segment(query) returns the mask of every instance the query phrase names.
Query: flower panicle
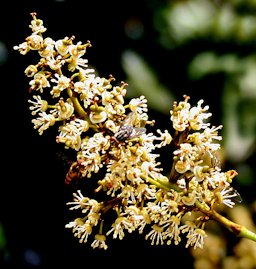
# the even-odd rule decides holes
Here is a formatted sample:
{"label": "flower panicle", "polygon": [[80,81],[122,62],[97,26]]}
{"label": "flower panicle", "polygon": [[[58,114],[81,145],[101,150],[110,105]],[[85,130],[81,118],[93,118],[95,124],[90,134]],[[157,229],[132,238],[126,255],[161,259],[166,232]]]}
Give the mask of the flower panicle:
{"label": "flower panicle", "polygon": [[[94,179],[95,174],[102,172],[94,193],[104,192],[106,200],[98,200],[84,195],[82,190],[77,191],[72,202],[67,203],[71,210],[80,210],[80,216],[66,225],[82,243],[87,243],[92,236],[91,247],[108,249],[107,241],[109,237],[122,240],[126,234],[138,230],[140,234],[146,233],[145,239],[150,240],[152,245],[173,244],[178,245],[182,240],[181,234],[186,234],[186,247],[202,248],[207,235],[205,228],[209,219],[217,219],[215,212],[221,205],[233,207],[239,194],[231,185],[237,173],[233,170],[225,172],[221,170],[221,137],[218,133],[222,126],[211,126],[209,119],[212,115],[209,111],[209,106],[203,106],[203,100],[199,100],[195,106],[189,104],[190,96],[184,95],[184,101],[175,102],[170,110],[170,131],[157,129],[156,133],[148,132],[148,125],[154,125],[155,121],[149,119],[147,101],[146,97],[133,98],[127,103],[125,98],[127,83],[123,82],[118,85],[114,85],[115,78],[111,75],[107,78],[97,76],[84,56],[91,43],[75,42],[75,36],[68,37],[55,41],[49,37],[44,37],[46,29],[43,25],[43,21],[38,19],[36,13],[32,13],[32,20],[30,26],[32,33],[24,42],[13,48],[24,55],[31,51],[37,51],[39,59],[37,64],[29,65],[25,70],[25,74],[30,80],[29,84],[33,99],[28,100],[34,126],[41,135],[52,126],[58,125],[56,139],[56,143],[62,143],[65,148],[73,150],[76,154],[76,158],[68,170],[65,182],[71,185],[74,179]],[[155,150],[172,145],[173,153],[172,166],[168,175],[161,166],[159,151]],[[109,211],[117,217],[110,225],[104,221]]]}

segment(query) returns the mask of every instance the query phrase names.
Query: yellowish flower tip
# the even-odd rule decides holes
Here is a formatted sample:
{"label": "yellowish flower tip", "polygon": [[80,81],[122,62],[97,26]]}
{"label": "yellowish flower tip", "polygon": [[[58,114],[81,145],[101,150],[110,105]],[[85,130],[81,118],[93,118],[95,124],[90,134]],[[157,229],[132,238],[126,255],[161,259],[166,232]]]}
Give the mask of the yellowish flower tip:
{"label": "yellowish flower tip", "polygon": [[190,167],[188,162],[184,160],[182,161],[183,160],[178,160],[175,165],[175,168],[178,173],[182,174],[186,172],[188,170],[189,170]]}
{"label": "yellowish flower tip", "polygon": [[95,124],[103,122],[107,119],[107,114],[104,110],[98,109],[100,110],[92,111],[89,116],[90,120],[93,124]]}
{"label": "yellowish flower tip", "polygon": [[183,203],[187,206],[192,206],[194,205],[196,201],[196,197],[194,193],[190,193],[186,196],[182,196],[181,200],[182,200]]}
{"label": "yellowish flower tip", "polygon": [[225,173],[226,175],[227,181],[230,183],[232,183],[233,178],[237,176],[238,174],[239,173],[235,170],[230,170]]}
{"label": "yellowish flower tip", "polygon": [[91,43],[88,39],[87,43],[83,44],[77,46],[77,49],[81,51],[86,49],[88,47],[92,47]]}

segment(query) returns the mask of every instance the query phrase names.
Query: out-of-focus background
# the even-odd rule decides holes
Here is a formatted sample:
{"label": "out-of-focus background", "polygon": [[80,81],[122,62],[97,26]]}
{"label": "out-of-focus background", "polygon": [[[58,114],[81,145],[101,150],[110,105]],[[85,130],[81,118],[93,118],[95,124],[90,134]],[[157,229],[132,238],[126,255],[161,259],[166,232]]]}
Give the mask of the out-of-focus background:
{"label": "out-of-focus background", "polygon": [[49,36],[55,40],[74,35],[77,41],[85,42],[89,39],[93,46],[87,50],[86,56],[90,64],[102,78],[112,74],[118,82],[124,81],[128,83],[128,98],[143,95],[147,98],[151,116],[156,120],[158,128],[164,129],[169,127],[169,111],[174,100],[182,100],[184,94],[191,95],[191,104],[203,98],[213,114],[211,121],[213,125],[225,125],[221,132],[223,149],[222,164],[224,170],[235,169],[239,173],[233,184],[244,200],[232,210],[223,214],[255,231],[256,211],[256,180],[255,176],[256,130],[256,0],[185,0],[181,1],[169,0],[90,1],[66,0],[30,0],[8,1],[1,9],[0,24],[0,53],[2,148],[4,152],[2,157],[0,195],[0,268],[47,268],[54,266],[103,266],[118,268],[125,265],[135,267],[143,266],[147,267],[154,264],[171,267],[178,264],[181,268],[202,269],[214,268],[251,269],[256,268],[256,244],[247,240],[239,240],[222,227],[214,226],[203,250],[185,249],[183,244],[176,246],[152,246],[140,235],[127,235],[123,241],[114,240],[107,251],[92,250],[89,244],[81,245],[71,232],[63,227],[71,220],[65,203],[71,200],[73,190],[64,185],[64,179],[67,171],[55,143],[55,133],[50,131],[40,136],[33,128],[28,102],[28,80],[24,74],[25,67],[38,61],[29,55],[23,57],[12,47],[21,43],[30,33],[31,12],[36,12],[47,29],[45,37]]}

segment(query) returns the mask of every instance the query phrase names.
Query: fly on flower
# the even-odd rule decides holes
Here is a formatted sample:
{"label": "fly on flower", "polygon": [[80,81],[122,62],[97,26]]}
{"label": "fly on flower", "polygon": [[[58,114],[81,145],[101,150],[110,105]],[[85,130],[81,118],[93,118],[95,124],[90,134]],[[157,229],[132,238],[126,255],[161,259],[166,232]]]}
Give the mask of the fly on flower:
{"label": "fly on flower", "polygon": [[134,127],[134,125],[136,118],[136,113],[134,112],[130,112],[123,121],[120,126],[118,131],[114,134],[114,139],[118,141],[132,140],[130,139],[132,139],[140,136],[146,132],[146,128],[142,127]]}

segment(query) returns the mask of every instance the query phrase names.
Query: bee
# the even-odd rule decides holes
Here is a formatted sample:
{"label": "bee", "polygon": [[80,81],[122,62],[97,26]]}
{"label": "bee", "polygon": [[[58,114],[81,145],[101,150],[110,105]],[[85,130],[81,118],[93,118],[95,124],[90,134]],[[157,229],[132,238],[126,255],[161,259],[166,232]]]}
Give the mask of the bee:
{"label": "bee", "polygon": [[65,184],[69,185],[72,181],[79,179],[81,176],[81,163],[80,161],[76,161],[72,163],[66,175],[65,180],[64,179]]}
{"label": "bee", "polygon": [[118,130],[114,135],[114,139],[117,141],[121,141],[130,140],[132,139],[140,136],[146,132],[146,128],[142,127],[134,127],[134,125],[136,118],[136,113],[134,112],[130,112],[123,121],[120,126]]}

